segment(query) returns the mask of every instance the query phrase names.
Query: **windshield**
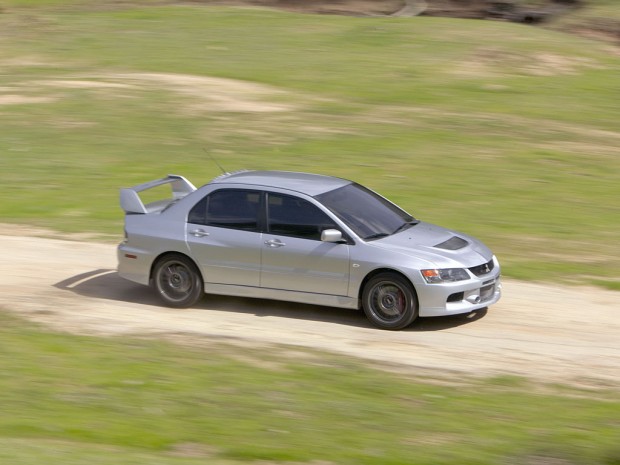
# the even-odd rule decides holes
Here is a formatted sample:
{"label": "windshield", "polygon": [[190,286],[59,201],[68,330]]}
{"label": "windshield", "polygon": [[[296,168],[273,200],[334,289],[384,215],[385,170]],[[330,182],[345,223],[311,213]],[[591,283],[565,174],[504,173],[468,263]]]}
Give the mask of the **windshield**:
{"label": "windshield", "polygon": [[331,211],[360,237],[365,240],[376,239],[387,236],[403,230],[417,222],[412,216],[382,197],[368,189],[356,183],[352,183],[342,187],[316,196],[315,198]]}

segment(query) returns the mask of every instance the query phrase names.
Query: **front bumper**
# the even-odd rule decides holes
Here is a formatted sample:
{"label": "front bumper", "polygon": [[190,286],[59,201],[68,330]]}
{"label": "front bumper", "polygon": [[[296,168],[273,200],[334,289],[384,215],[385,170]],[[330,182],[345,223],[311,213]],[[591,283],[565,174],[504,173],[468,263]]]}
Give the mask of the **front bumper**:
{"label": "front bumper", "polygon": [[440,284],[425,285],[418,289],[419,309],[419,317],[443,316],[467,313],[495,304],[501,297],[502,285],[498,268],[497,273],[488,275],[479,279],[471,279],[463,282]]}

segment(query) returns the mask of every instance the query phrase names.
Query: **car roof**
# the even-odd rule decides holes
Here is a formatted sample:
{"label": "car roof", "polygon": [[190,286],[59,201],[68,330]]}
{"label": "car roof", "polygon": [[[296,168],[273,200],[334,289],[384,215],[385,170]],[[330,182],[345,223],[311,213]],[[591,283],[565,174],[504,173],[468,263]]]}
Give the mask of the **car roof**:
{"label": "car roof", "polygon": [[240,172],[227,173],[214,179],[210,184],[244,184],[250,186],[273,187],[290,190],[312,196],[314,196],[339,188],[352,183],[351,181],[340,178],[330,176],[299,172],[279,171],[238,171]]}

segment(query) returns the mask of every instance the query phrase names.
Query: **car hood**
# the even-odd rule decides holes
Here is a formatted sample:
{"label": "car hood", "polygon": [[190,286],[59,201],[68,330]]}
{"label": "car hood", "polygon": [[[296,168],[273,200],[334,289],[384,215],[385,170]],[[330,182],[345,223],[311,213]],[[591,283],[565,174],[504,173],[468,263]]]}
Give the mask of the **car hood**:
{"label": "car hood", "polygon": [[421,222],[401,232],[369,243],[373,246],[384,250],[406,255],[410,257],[425,261],[437,267],[471,267],[480,265],[491,260],[493,256],[491,250],[478,240],[470,236],[425,222]]}

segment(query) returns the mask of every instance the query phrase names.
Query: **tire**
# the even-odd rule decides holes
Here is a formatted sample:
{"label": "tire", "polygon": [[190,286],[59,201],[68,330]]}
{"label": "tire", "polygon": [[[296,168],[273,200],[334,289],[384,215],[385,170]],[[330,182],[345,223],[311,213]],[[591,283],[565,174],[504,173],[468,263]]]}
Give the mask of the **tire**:
{"label": "tire", "polygon": [[413,286],[403,277],[395,273],[386,272],[379,274],[368,281],[364,287],[362,295],[362,305],[364,312],[371,323],[379,328],[391,330],[398,330],[408,326],[418,317],[418,301]]}
{"label": "tire", "polygon": [[178,308],[185,308],[190,307],[200,300],[203,296],[203,290],[204,288],[202,278],[195,264],[188,258],[179,254],[170,254],[159,259],[154,266],[153,277],[153,285],[160,299],[168,306]]}

